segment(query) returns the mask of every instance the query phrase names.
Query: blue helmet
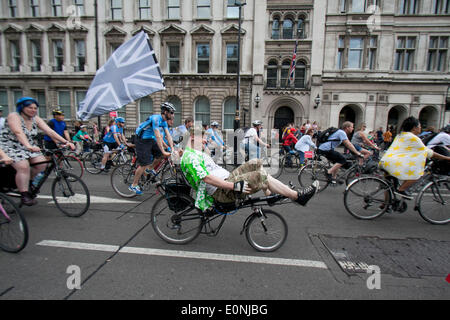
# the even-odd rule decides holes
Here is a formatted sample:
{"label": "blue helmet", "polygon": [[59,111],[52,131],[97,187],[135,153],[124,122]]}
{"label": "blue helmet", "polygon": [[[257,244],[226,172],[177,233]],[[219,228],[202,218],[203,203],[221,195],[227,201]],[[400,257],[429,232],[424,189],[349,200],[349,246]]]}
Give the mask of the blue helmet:
{"label": "blue helmet", "polygon": [[36,99],[29,97],[23,97],[19,99],[16,104],[16,109],[18,113],[21,113],[24,107],[30,106],[32,104],[36,104],[37,107],[39,107],[39,105]]}
{"label": "blue helmet", "polygon": [[115,119],[115,122],[118,123],[125,123],[125,119],[121,117],[119,117]]}

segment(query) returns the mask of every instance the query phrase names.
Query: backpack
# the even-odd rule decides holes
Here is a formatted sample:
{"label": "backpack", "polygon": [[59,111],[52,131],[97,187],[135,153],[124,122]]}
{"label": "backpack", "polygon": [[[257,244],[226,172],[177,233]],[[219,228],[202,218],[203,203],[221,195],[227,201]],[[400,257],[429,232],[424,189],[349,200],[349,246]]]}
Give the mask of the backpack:
{"label": "backpack", "polygon": [[317,136],[317,144],[318,146],[328,141],[330,136],[339,130],[338,128],[333,127],[329,127],[329,128],[325,130],[320,132]]}
{"label": "backpack", "polygon": [[427,146],[430,141],[439,134],[437,133],[436,133],[433,132],[429,133],[421,137],[420,137],[424,145]]}

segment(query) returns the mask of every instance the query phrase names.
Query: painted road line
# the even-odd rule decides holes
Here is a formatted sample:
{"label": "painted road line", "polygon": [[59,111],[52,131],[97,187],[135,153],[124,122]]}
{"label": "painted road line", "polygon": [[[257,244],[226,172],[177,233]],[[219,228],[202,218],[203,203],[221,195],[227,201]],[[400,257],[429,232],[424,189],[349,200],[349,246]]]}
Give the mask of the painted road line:
{"label": "painted road line", "polygon": [[[102,197],[98,196],[92,196],[91,194],[90,198],[90,202],[93,204],[112,204],[116,203],[131,204],[141,203],[141,201],[129,200],[113,198]],[[59,203],[86,203],[86,195],[80,194],[76,194],[76,195],[69,198],[61,197],[57,197]],[[38,199],[47,200],[51,200],[49,204],[53,203],[53,198],[52,196],[44,195],[40,195],[39,194]]]}
{"label": "painted road line", "polygon": [[[230,262],[250,263],[276,265],[313,268],[328,269],[325,263],[318,261],[294,259],[276,258],[224,254],[197,252],[173,250],[167,250],[146,248],[124,247],[118,252],[121,253],[142,255],[157,256],[191,259],[197,259]],[[36,244],[39,246],[56,247],[61,248],[113,252],[119,250],[119,246],[86,243],[72,242],[46,240]]]}

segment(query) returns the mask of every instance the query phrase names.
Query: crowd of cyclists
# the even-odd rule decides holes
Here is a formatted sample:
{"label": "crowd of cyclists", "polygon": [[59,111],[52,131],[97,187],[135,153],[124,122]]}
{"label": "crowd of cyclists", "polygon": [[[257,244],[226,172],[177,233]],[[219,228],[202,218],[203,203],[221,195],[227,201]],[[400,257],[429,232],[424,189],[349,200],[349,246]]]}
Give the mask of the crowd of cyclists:
{"label": "crowd of cyclists", "polygon": [[[394,140],[389,129],[383,134],[382,128],[365,134],[367,127],[363,122],[356,131],[352,122],[344,122],[340,128],[331,127],[320,131],[316,123],[310,124],[309,121],[298,128],[291,124],[281,132],[282,152],[299,154],[301,165],[305,164],[306,153],[312,151],[322,155],[332,163],[326,174],[330,183],[336,183],[336,177],[341,167],[345,165],[348,159],[337,149],[343,146],[346,151],[356,156],[362,164],[373,152],[386,151],[380,161],[380,167],[388,174],[404,182],[398,189],[398,194],[407,199],[412,198],[407,189],[424,174],[426,159],[436,158],[447,169],[450,159],[450,124],[443,128],[440,133],[423,132],[419,120],[410,116],[403,123]],[[219,122],[215,122],[203,127],[201,145],[201,150],[194,151],[188,145],[183,148],[190,162],[184,165],[186,175],[191,177],[191,187],[196,191],[198,204],[211,196],[219,189],[245,194],[253,193],[260,190],[267,192],[278,192],[299,203],[305,205],[317,190],[317,183],[294,194],[292,189],[269,176],[261,164],[262,150],[271,146],[262,136],[262,122],[257,120],[252,123],[252,127],[245,130],[239,149],[245,154],[244,174],[239,175],[239,181],[233,180],[232,186],[228,180],[230,173],[213,165],[209,157],[214,155],[216,150],[225,151],[228,147],[222,135]],[[77,128],[77,132],[71,137],[61,109],[57,108],[53,111],[53,119],[46,122],[38,116],[38,101],[30,97],[23,97],[16,102],[17,112],[9,114],[2,125],[0,137],[0,155],[2,163],[12,166],[16,171],[15,181],[23,204],[29,206],[35,205],[36,201],[30,194],[29,189],[34,178],[45,169],[40,163],[46,160],[40,148],[35,141],[40,129],[45,134],[44,145],[46,149],[55,149],[61,145],[79,153],[87,150],[96,139],[88,134],[87,126],[81,125]],[[140,196],[143,192],[139,186],[140,177],[151,174],[163,158],[167,158],[178,152],[179,138],[193,136],[194,120],[190,118],[185,119],[184,124],[174,128],[173,124],[176,107],[168,101],[161,104],[161,113],[152,115],[138,126],[132,140],[128,140],[124,133],[125,119],[120,117],[111,120],[105,130],[100,136],[104,154],[101,163],[101,171],[108,172],[107,164],[114,150],[131,147],[135,149],[138,166],[133,181],[129,186],[129,190]],[[198,152],[205,153],[208,157],[200,157]]]}

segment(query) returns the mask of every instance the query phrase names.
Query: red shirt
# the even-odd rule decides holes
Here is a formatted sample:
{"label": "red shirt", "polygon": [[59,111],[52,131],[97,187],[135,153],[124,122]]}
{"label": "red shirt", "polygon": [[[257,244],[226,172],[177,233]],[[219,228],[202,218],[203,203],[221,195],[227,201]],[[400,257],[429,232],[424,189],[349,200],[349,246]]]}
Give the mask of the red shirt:
{"label": "red shirt", "polygon": [[281,145],[286,146],[292,146],[290,145],[295,144],[299,141],[298,140],[291,132],[290,134],[286,136],[283,140],[283,144]]}

